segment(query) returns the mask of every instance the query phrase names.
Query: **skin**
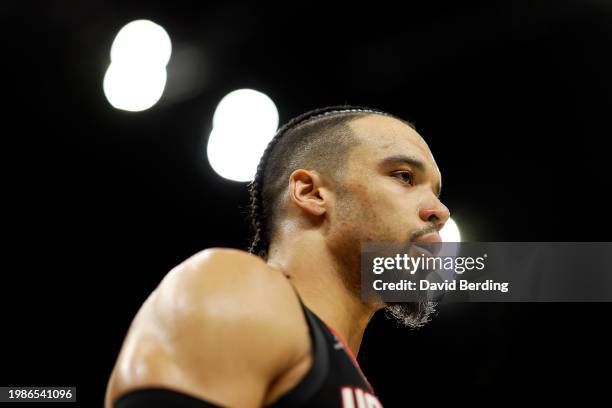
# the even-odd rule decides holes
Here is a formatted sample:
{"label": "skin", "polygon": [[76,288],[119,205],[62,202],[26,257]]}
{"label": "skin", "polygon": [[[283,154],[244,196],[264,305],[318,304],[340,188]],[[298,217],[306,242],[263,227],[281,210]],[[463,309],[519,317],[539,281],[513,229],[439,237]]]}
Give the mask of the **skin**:
{"label": "skin", "polygon": [[[368,115],[349,124],[361,142],[350,151],[342,180],[334,180],[312,169],[297,169],[290,176],[283,215],[267,261],[239,250],[218,248],[207,249],[191,257],[170,271],[142,306],[131,325],[110,378],[106,396],[106,407],[111,407],[114,399],[131,390],[149,387],[170,388],[224,406],[256,407],[269,405],[300,382],[312,364],[308,327],[293,288],[308,307],[337,331],[354,354],[358,354],[364,331],[374,313],[385,307],[384,303],[365,303],[360,300],[359,285],[360,241],[407,242],[434,236],[449,218],[449,212],[436,195],[440,185],[440,173],[428,146],[416,131],[398,120],[380,115]],[[423,169],[401,162],[381,164],[385,158],[401,154],[412,157],[422,163]]]}

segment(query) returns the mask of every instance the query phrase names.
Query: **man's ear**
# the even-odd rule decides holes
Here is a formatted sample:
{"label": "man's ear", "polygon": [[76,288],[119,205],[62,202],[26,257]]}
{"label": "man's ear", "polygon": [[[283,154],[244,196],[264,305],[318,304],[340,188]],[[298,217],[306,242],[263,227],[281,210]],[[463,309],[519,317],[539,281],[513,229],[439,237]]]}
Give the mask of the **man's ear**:
{"label": "man's ear", "polygon": [[302,210],[313,216],[318,216],[322,215],[326,212],[326,208],[329,203],[326,202],[328,192],[324,184],[324,178],[318,172],[311,170],[297,169],[290,174],[289,183],[289,200]]}

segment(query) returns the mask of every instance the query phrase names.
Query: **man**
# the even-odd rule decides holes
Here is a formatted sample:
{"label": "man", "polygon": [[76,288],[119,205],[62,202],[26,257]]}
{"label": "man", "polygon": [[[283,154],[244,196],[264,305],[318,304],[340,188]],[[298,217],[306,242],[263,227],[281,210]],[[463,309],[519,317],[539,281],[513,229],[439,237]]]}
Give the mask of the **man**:
{"label": "man", "polygon": [[365,241],[390,242],[440,242],[438,232],[449,218],[449,211],[440,201],[441,175],[427,144],[409,123],[382,111],[346,106],[316,109],[291,120],[276,133],[263,155],[251,186],[251,220],[255,233],[249,252],[218,247],[200,252],[170,271],[140,309],[130,328],[109,381],[105,406],[115,408],[170,406],[193,407],[273,407],[296,406],[336,407],[382,407],[355,360],[365,329],[374,313],[384,308],[406,325],[419,326],[426,322],[433,308],[431,304],[364,302],[360,299],[360,244]]}

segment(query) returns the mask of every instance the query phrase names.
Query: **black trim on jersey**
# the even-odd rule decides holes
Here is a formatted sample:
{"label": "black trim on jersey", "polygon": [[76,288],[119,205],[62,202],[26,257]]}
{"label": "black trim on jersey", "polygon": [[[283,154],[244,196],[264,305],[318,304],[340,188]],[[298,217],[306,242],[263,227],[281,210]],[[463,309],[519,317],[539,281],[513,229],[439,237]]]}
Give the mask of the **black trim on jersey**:
{"label": "black trim on jersey", "polygon": [[114,408],[143,408],[147,407],[154,408],[223,408],[220,406],[172,389],[160,388],[152,388],[146,388],[133,390],[122,396],[114,403]]}
{"label": "black trim on jersey", "polygon": [[318,390],[325,380],[328,374],[329,368],[329,358],[328,351],[323,334],[320,330],[311,311],[304,305],[297,291],[292,285],[301,306],[309,328],[310,335],[312,346],[312,356],[313,362],[309,371],[296,386],[284,394],[268,407],[271,408],[278,408],[302,406]]}

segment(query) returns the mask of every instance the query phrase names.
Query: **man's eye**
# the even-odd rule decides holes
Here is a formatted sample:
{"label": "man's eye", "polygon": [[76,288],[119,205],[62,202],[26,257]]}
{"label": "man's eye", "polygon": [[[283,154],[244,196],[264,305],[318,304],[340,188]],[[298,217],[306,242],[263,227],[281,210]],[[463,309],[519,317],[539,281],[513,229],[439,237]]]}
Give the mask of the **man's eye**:
{"label": "man's eye", "polygon": [[412,184],[413,179],[413,175],[409,172],[405,171],[401,172],[399,172],[392,174],[396,177],[407,183]]}

